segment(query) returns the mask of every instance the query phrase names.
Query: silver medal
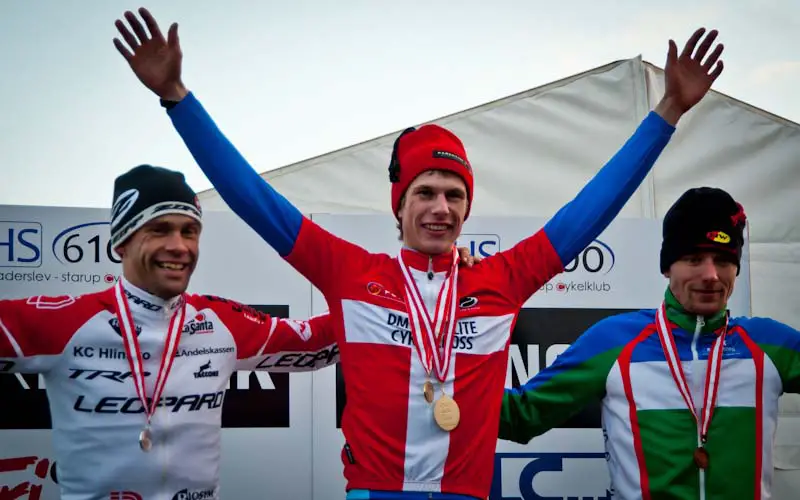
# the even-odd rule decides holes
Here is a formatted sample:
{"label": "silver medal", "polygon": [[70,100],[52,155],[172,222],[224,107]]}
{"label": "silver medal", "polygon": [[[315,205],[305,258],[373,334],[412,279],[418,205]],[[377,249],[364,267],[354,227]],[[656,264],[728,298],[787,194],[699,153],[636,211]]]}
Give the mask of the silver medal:
{"label": "silver medal", "polygon": [[148,452],[152,449],[152,441],[151,434],[149,428],[146,428],[140,432],[139,437],[139,445],[143,452]]}

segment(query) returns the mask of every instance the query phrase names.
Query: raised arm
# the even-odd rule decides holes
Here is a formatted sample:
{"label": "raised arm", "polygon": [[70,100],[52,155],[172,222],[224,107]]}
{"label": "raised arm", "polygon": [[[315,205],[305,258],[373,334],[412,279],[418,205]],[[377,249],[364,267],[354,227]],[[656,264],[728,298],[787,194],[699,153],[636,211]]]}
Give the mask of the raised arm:
{"label": "raised arm", "polygon": [[199,166],[232,210],[254,230],[274,249],[326,295],[339,283],[338,274],[354,267],[368,267],[369,254],[359,247],[334,236],[304,217],[295,206],[277,192],[257,173],[217,126],[194,95],[187,90],[181,79],[182,54],[176,24],[172,24],[165,39],[154,17],[144,8],[139,10],[147,30],[132,12],[124,13],[130,29],[120,19],[115,23],[125,43],[115,38],[113,43],[142,83],[161,98],[176,129]]}
{"label": "raised arm", "polygon": [[721,44],[708,53],[717,35],[713,30],[697,45],[706,30],[700,29],[695,32],[678,56],[675,43],[670,39],[665,73],[666,90],[662,99],[623,146],[580,192],[548,221],[541,231],[487,260],[486,265],[496,268],[493,274],[508,277],[508,299],[520,305],[563,269],[610,224],[644,179],[669,141],[680,118],[703,98],[724,67],[720,58],[723,48]]}
{"label": "raised arm", "polygon": [[298,209],[266,182],[253,168],[225,136],[193,94],[189,93],[167,111],[174,126],[197,163],[229,207],[283,257],[288,256],[293,249],[301,227],[303,216]]}
{"label": "raised arm", "polygon": [[546,223],[544,230],[564,265],[570,262],[605,229],[617,215],[644,179],[669,141],[680,118],[703,98],[724,68],[720,58],[724,46],[719,43],[709,55],[710,50],[717,36],[717,31],[712,30],[698,46],[706,30],[702,28],[696,31],[688,41],[679,56],[674,41],[670,40],[665,69],[665,93],[659,104],[645,119],[633,135],[611,159],[579,193],[575,198],[561,209]]}

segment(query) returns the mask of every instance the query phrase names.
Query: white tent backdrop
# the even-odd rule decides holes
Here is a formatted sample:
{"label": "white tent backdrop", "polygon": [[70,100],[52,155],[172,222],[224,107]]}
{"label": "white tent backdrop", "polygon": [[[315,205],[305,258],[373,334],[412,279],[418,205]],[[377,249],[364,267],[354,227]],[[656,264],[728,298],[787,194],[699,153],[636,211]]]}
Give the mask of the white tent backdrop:
{"label": "white tent backdrop", "polygon": [[[475,171],[476,183],[473,215],[548,217],[573,196],[618,149],[663,94],[663,71],[638,57],[610,64],[556,82],[433,121],[451,129],[463,140]],[[744,205],[750,222],[752,315],[772,317],[800,329],[800,308],[797,304],[800,279],[800,204],[791,198],[800,194],[800,126],[725,95],[713,91],[679,123],[678,130],[651,173],[623,210],[621,217],[660,218],[683,191],[691,187],[707,185],[724,188]],[[306,213],[389,213],[388,161],[397,132],[263,174],[272,185]],[[800,451],[800,397],[783,398],[776,461],[778,468],[797,470],[778,477],[779,482],[789,481],[800,490]],[[229,210],[213,189],[199,195],[206,210]]]}
{"label": "white tent backdrop", "polygon": [[[498,216],[548,216],[576,194],[577,190],[610,158],[659,99],[664,89],[661,70],[637,58],[617,62],[538,88],[433,121],[452,129],[464,142],[477,177],[472,214]],[[800,328],[800,310],[793,301],[800,281],[800,205],[791,198],[800,192],[800,126],[713,91],[679,123],[678,130],[648,178],[623,210],[621,217],[660,217],[685,189],[706,184],[726,189],[745,206],[751,226],[753,301],[753,314],[770,316]],[[262,174],[273,186],[306,213],[389,213],[388,163],[395,133]],[[215,190],[200,193],[201,204],[208,210],[229,210]]]}

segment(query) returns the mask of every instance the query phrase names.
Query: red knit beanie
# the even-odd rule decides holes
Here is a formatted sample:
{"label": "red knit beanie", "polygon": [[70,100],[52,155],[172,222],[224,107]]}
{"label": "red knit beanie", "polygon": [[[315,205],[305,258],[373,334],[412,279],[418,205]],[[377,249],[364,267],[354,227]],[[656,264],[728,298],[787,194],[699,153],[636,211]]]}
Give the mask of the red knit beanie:
{"label": "red knit beanie", "polygon": [[396,218],[400,207],[400,201],[409,186],[418,175],[429,170],[440,170],[452,172],[460,176],[466,184],[468,203],[465,221],[472,205],[473,191],[473,172],[468,160],[463,144],[453,133],[437,125],[424,125],[418,129],[412,128],[407,129],[395,140],[389,171],[392,184],[391,197],[392,209]]}

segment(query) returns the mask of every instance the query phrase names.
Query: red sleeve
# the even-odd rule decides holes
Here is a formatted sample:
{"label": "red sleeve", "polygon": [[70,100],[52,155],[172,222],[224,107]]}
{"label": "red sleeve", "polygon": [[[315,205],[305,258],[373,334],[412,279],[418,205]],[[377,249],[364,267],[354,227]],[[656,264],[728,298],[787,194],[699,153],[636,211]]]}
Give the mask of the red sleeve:
{"label": "red sleeve", "polygon": [[352,276],[354,270],[362,270],[370,266],[371,260],[375,255],[356,245],[334,235],[304,216],[294,247],[290,254],[286,256],[285,260],[297,270],[326,296],[338,296],[338,286],[348,276]]}
{"label": "red sleeve", "polygon": [[[327,314],[304,321],[277,318],[235,301],[219,297],[206,295],[201,297],[196,296],[191,299],[198,311],[205,309],[211,309],[231,334],[235,342],[237,354],[237,369],[242,370],[294,371],[304,371],[321,368],[338,362],[338,351],[331,322]],[[303,366],[287,363],[287,358],[296,361],[302,357]],[[272,364],[282,359],[287,366]]]}
{"label": "red sleeve", "polygon": [[503,282],[500,287],[510,302],[520,307],[537,291],[555,276],[563,271],[563,265],[555,249],[544,231],[540,229],[537,233],[521,241],[509,249],[505,250],[485,259],[480,264],[488,267],[487,275],[496,277]]}
{"label": "red sleeve", "polygon": [[329,314],[325,313],[305,321],[286,319],[273,318],[274,324],[266,343],[263,348],[252,358],[239,363],[249,369],[277,372],[286,372],[309,371],[320,369],[338,363],[340,358],[335,332],[333,327],[334,323]]}
{"label": "red sleeve", "polygon": [[0,300],[0,358],[15,358],[13,366],[6,362],[6,371],[33,372],[45,371],[53,365],[56,357],[62,353],[74,333],[93,316],[104,308],[94,295],[77,297],[69,296],[36,296],[22,299]]}

